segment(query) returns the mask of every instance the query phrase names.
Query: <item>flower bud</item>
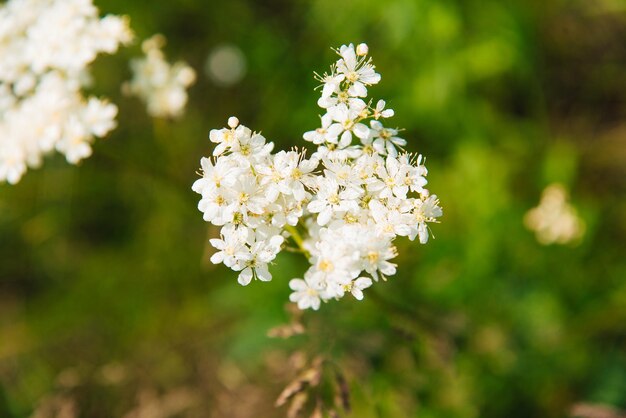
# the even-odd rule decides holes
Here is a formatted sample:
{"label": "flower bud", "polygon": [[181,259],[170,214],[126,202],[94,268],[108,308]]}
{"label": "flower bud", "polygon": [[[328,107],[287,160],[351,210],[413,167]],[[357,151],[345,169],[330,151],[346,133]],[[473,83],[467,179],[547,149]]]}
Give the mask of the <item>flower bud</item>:
{"label": "flower bud", "polygon": [[228,120],[228,125],[229,127],[234,129],[235,128],[239,125],[239,121],[237,117],[231,116]]}
{"label": "flower bud", "polygon": [[356,49],[356,52],[358,56],[364,56],[368,54],[369,49],[367,45],[368,44],[362,43],[358,45]]}

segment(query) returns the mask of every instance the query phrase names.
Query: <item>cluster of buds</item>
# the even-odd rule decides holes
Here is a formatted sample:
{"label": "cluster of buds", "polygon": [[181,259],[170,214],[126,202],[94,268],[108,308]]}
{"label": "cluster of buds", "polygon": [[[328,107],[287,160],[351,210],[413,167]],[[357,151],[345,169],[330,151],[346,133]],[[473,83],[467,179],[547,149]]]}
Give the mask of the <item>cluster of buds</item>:
{"label": "cluster of buds", "polygon": [[321,117],[321,128],[304,133],[304,139],[318,145],[317,150],[307,159],[305,153],[296,150],[272,153],[273,143],[267,143],[264,137],[239,124],[236,118],[230,117],[227,128],[211,131],[210,140],[216,144],[212,158],[202,158],[202,178],[194,183],[193,190],[202,195],[199,205],[206,221],[221,227],[221,238],[210,241],[218,251],[211,258],[212,263],[222,263],[239,273],[239,284],[248,285],[254,277],[266,282],[272,278],[267,266],[283,248],[301,251],[311,264],[302,278],[294,278],[288,283],[293,293],[289,297],[302,309],[319,309],[321,301],[340,298],[349,293],[358,299],[363,299],[363,291],[374,282],[396,274],[396,265],[389,261],[398,254],[393,242],[400,235],[426,243],[429,235],[427,225],[443,215],[437,198],[425,189],[427,172],[422,156],[407,154],[402,148],[407,142],[398,137],[398,130],[385,127],[381,121],[394,115],[381,99],[374,107],[367,99],[367,88],[380,80],[364,43],[355,47],[351,44],[336,50],[340,57],[328,73],[318,77],[322,84],[322,95],[317,104],[327,112]]}
{"label": "cluster of buds", "polygon": [[65,155],[67,161],[74,164],[91,155],[91,144],[95,137],[102,137],[115,127],[116,106],[96,97],[84,98],[80,90],[88,80],[88,65],[101,53],[115,53],[120,44],[129,43],[132,37],[127,18],[109,15],[101,19],[91,0],[12,0],[0,6],[0,110],[0,182],[17,183],[29,167],[41,165],[43,155],[55,150]]}

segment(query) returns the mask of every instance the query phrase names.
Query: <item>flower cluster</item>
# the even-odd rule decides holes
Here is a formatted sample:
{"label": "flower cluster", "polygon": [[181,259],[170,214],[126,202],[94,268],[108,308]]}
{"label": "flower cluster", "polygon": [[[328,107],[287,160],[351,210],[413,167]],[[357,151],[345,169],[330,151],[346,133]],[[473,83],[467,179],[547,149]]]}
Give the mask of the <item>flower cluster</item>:
{"label": "flower cluster", "polygon": [[193,190],[202,195],[198,208],[204,213],[204,220],[221,227],[221,239],[212,239],[211,244],[219,250],[210,258],[213,263],[222,263],[239,273],[239,283],[246,286],[254,278],[264,281],[272,280],[267,267],[281,249],[284,242],[283,230],[287,227],[294,227],[303,215],[305,203],[312,197],[306,190],[313,178],[310,174],[318,164],[315,160],[308,160],[299,151],[279,152],[272,155],[273,143],[267,143],[264,137],[240,124],[236,117],[230,117],[229,128],[210,131],[210,140],[218,144],[213,153],[217,159],[201,158],[203,177],[194,183]]}
{"label": "flower cluster", "polygon": [[125,92],[137,96],[147,103],[147,109],[149,114],[154,117],[177,117],[182,114],[188,98],[186,88],[193,84],[196,78],[195,71],[184,62],[178,62],[172,65],[167,62],[161,49],[165,43],[165,38],[158,33],[142,43],[142,49],[145,54],[144,58],[131,60],[131,68],[133,75],[132,80],[123,86]]}
{"label": "flower cluster", "polygon": [[577,241],[584,235],[585,229],[585,223],[578,215],[577,211],[568,201],[568,194],[564,186],[557,183],[553,183],[544,189],[540,202],[538,206],[529,210],[525,216],[524,220],[526,227],[535,232],[537,240],[544,245],[555,244],[565,244]]}
{"label": "flower cluster", "polygon": [[[402,151],[406,141],[398,137],[398,130],[385,127],[381,121],[394,115],[381,99],[374,105],[366,100],[368,87],[381,81],[363,43],[355,47],[351,44],[342,46],[337,52],[340,57],[328,73],[320,77],[323,92],[317,104],[327,111],[321,118],[321,128],[304,133],[304,139],[319,146],[309,160],[299,151],[272,153],[273,144],[241,125],[235,117],[229,119],[229,128],[211,131],[210,140],[216,143],[213,160],[202,158],[203,177],[194,183],[193,190],[203,195],[199,205],[205,220],[222,227],[221,238],[210,241],[219,251],[210,259],[240,272],[239,283],[246,285],[255,277],[265,281],[272,279],[267,267],[283,247],[302,252],[311,264],[302,278],[293,279],[288,283],[293,292],[289,298],[302,309],[318,309],[322,301],[341,298],[349,292],[357,299],[363,299],[363,291],[377,281],[396,274],[396,265],[390,261],[398,254],[393,242],[400,235],[426,243],[429,235],[427,225],[443,215],[437,198],[425,189],[427,172],[422,156],[415,156]],[[288,239],[297,247],[289,247]]]}
{"label": "flower cluster", "polygon": [[0,104],[0,182],[17,183],[28,168],[40,165],[43,155],[55,149],[66,156],[67,161],[74,164],[91,154],[91,143],[95,137],[102,137],[115,127],[116,106],[96,97],[83,98],[81,88],[89,79],[86,67],[101,53],[114,53],[120,45],[128,42],[133,38],[126,18],[108,15],[101,19],[91,0],[11,0],[0,7]]}

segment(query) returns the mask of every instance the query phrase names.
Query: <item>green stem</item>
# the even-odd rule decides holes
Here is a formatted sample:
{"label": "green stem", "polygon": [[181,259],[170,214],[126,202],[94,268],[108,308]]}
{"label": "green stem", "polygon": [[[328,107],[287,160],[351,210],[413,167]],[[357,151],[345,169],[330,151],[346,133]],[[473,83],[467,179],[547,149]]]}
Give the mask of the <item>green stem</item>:
{"label": "green stem", "polygon": [[296,227],[290,225],[286,225],[285,228],[287,230],[298,247],[306,257],[308,259],[310,256],[309,252],[304,248],[304,241],[302,237],[298,231]]}

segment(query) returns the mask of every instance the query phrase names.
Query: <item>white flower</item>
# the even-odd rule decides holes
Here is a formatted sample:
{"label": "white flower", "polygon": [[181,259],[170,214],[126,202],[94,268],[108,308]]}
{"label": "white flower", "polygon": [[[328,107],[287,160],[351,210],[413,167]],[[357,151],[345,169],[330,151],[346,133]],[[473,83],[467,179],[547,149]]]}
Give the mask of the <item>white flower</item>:
{"label": "white flower", "polygon": [[344,148],[351,144],[352,140],[352,133],[362,140],[369,136],[370,132],[369,128],[364,124],[357,121],[359,117],[360,113],[358,110],[350,108],[342,103],[330,109],[329,108],[329,113],[334,121],[339,122],[330,126],[329,129],[336,129],[340,128],[343,132],[338,143],[340,148]]}
{"label": "white flower", "polygon": [[274,160],[275,169],[280,173],[281,179],[278,183],[278,187],[281,193],[288,195],[292,195],[298,201],[304,200],[306,196],[305,187],[311,183],[311,174],[318,164],[316,160],[306,160],[303,155],[294,151],[286,152],[281,151],[275,155]]}
{"label": "white flower", "polygon": [[247,215],[248,213],[261,214],[264,212],[264,207],[268,202],[254,177],[250,175],[240,175],[238,181],[232,186],[232,191],[234,198],[234,205],[235,211]]}
{"label": "white flower", "polygon": [[306,132],[303,136],[304,139],[317,145],[327,143],[337,144],[339,135],[343,132],[343,127],[339,124],[333,124],[333,120],[331,115],[327,113],[321,118],[322,126],[315,130]]}
{"label": "white flower", "polygon": [[540,202],[538,206],[528,211],[524,219],[527,228],[535,232],[537,240],[544,245],[555,244],[565,244],[573,242],[581,238],[585,231],[585,224],[578,214],[576,210],[568,201],[568,194],[564,186],[558,183],[553,183],[545,188],[542,194]]}
{"label": "white flower", "polygon": [[97,137],[102,137],[115,128],[116,124],[115,118],[118,112],[117,106],[92,97],[87,101],[87,106],[83,109],[81,118],[84,125],[88,126],[91,134]]}
{"label": "white flower", "polygon": [[[0,148],[0,179],[4,179],[11,184],[16,184],[25,172],[27,168],[23,154],[18,145],[6,144]],[[2,135],[1,130],[0,135]]]}
{"label": "white flower", "polygon": [[381,77],[374,71],[374,67],[370,62],[363,59],[358,59],[353,44],[342,45],[339,52],[342,58],[337,63],[337,68],[340,74],[345,74],[346,80],[352,84],[349,91],[350,96],[364,97],[367,96],[367,90],[365,86],[376,84],[380,81]]}
{"label": "white flower", "polygon": [[[352,278],[353,265],[355,260],[354,254],[350,254],[340,250],[322,250],[320,255],[314,258],[313,265],[311,272],[311,280],[324,286],[327,298],[343,296],[344,287]],[[324,245],[330,245],[327,241]]]}
{"label": "white flower", "polygon": [[70,116],[65,125],[63,135],[57,143],[56,141],[56,150],[66,155],[67,162],[74,164],[78,163],[81,160],[88,157],[93,153],[90,144],[90,136],[85,125],[76,117]]}
{"label": "white flower", "polygon": [[428,171],[422,163],[422,155],[419,155],[413,165],[410,160],[411,158],[409,154],[404,154],[398,157],[400,164],[407,168],[407,174],[405,180],[405,184],[409,186],[410,191],[419,193],[421,194],[425,192],[424,186],[427,184],[426,176]]}
{"label": "white flower", "polygon": [[364,296],[363,294],[363,290],[371,286],[373,283],[371,279],[367,277],[359,277],[351,283],[350,290],[351,294],[358,300],[362,300]]}
{"label": "white flower", "polygon": [[377,200],[371,200],[369,203],[369,208],[371,212],[371,215],[375,222],[375,228],[378,235],[385,236],[390,236],[392,237],[396,235],[403,236],[407,236],[412,232],[407,222],[408,221],[405,215],[396,209],[387,207]]}
{"label": "white flower", "polygon": [[124,90],[128,93],[137,96],[146,102],[148,114],[155,117],[179,117],[183,112],[188,99],[186,89],[194,83],[196,78],[195,71],[185,63],[181,61],[171,65],[167,62],[161,49],[165,43],[164,35],[156,34],[142,43],[142,47],[145,57],[131,61],[131,69],[133,73],[133,79],[126,84]]}
{"label": "white flower", "polygon": [[443,213],[436,195],[432,195],[419,199],[414,199],[414,207],[412,211],[413,218],[415,223],[409,236],[409,239],[413,240],[418,234],[420,243],[424,244],[428,241],[429,235],[427,225],[428,222],[437,222],[436,218],[441,217]]}
{"label": "white flower", "polygon": [[371,155],[367,154],[363,154],[357,158],[353,168],[357,172],[362,184],[363,183],[367,183],[368,179],[374,178],[376,172],[379,166],[384,165],[385,162],[384,159],[377,154]]}
{"label": "white flower", "polygon": [[245,245],[245,235],[241,229],[236,229],[231,224],[221,229],[222,239],[211,239],[210,242],[213,247],[219,250],[212,255],[210,261],[215,264],[223,263],[228,267],[234,266],[238,259],[247,257],[247,248]]}
{"label": "white flower", "polygon": [[[218,144],[215,148],[213,152],[213,156],[220,156],[231,147],[234,145],[237,140],[235,134],[235,127],[230,128],[214,129],[209,132],[209,137],[210,141]],[[245,131],[238,135],[246,134],[246,129],[249,135],[249,129],[243,126],[240,126],[236,129]]]}
{"label": "white flower", "polygon": [[252,164],[265,157],[268,156],[273,148],[273,143],[266,143],[264,137],[257,133],[252,133],[244,127],[244,129],[237,128],[235,131],[235,140],[229,150],[235,158],[240,159],[243,163],[243,165]]}
{"label": "white flower", "polygon": [[132,37],[127,18],[110,15],[101,19],[91,0],[11,0],[0,5],[0,109],[0,182],[17,183],[29,167],[38,167],[46,153],[56,150],[65,155],[67,161],[75,164],[92,154],[91,145],[96,137],[103,137],[116,126],[117,106],[93,97],[83,97],[81,89],[89,78],[88,65],[101,53],[115,53],[120,45],[128,43]]}
{"label": "white flower", "polygon": [[323,87],[321,97],[321,99],[325,99],[330,97],[330,96],[339,92],[341,84],[345,79],[345,74],[338,74],[336,75],[332,74],[327,76],[323,78]]}
{"label": "white flower", "polygon": [[208,190],[204,193],[202,198],[198,204],[198,209],[204,214],[203,216],[204,220],[212,223],[215,225],[220,226],[233,221],[234,214],[237,208],[235,202],[236,196],[232,189],[226,188],[216,188]]}
{"label": "white flower", "polygon": [[385,165],[380,165],[377,167],[376,174],[378,178],[372,178],[369,182],[367,190],[378,193],[380,198],[389,198],[393,196],[404,199],[407,195],[409,188],[406,184],[405,180],[407,176],[408,168],[406,164],[402,164],[395,158],[391,156],[388,156],[385,161]]}
{"label": "white flower", "polygon": [[388,155],[396,157],[398,153],[395,147],[404,147],[408,143],[404,139],[397,137],[398,131],[394,129],[386,128],[378,120],[373,120],[370,122],[371,132],[371,136],[367,139],[365,143],[371,143],[374,149],[381,155]]}
{"label": "white flower", "polygon": [[304,213],[304,207],[303,202],[283,196],[281,205],[274,203],[266,208],[271,212],[271,225],[282,228],[286,225],[296,226]]}
{"label": "white flower", "polygon": [[347,91],[339,90],[336,94],[328,96],[322,96],[318,101],[318,106],[322,108],[327,109],[327,111],[332,111],[332,108],[340,104],[346,105],[349,109],[359,114],[363,113],[367,108],[367,104],[361,98],[355,97],[350,96]]}
{"label": "white flower", "polygon": [[237,168],[233,161],[228,159],[217,159],[214,166],[210,158],[203,157],[201,160],[201,166],[203,177],[195,181],[192,187],[192,190],[203,195],[206,193],[213,192],[215,189],[224,188],[228,189],[234,185],[241,170]]}
{"label": "white flower", "polygon": [[382,237],[373,236],[369,239],[368,239],[360,249],[362,269],[371,275],[373,279],[377,281],[380,273],[382,277],[394,275],[396,272],[396,265],[388,261],[388,260],[397,256],[396,248],[392,245],[389,240],[382,239]]}
{"label": "white flower", "polygon": [[363,182],[357,170],[345,160],[340,160],[324,159],[323,164],[325,168],[324,173],[326,177],[333,178],[340,185],[346,188],[354,188],[360,191],[360,187]]}
{"label": "white flower", "polygon": [[325,225],[328,223],[335,212],[344,212],[349,210],[358,208],[358,203],[354,200],[358,198],[358,193],[353,189],[349,189],[341,190],[337,181],[331,178],[323,178],[318,181],[318,191],[314,200],[309,203],[308,210],[313,213],[318,213],[317,221],[319,225]]}
{"label": "white flower", "polygon": [[249,255],[242,259],[234,266],[235,270],[239,269],[241,271],[238,277],[238,282],[245,286],[249,284],[254,277],[262,281],[269,281],[273,278],[269,271],[267,264],[273,260],[280,249],[280,246],[284,240],[283,236],[278,235],[267,240],[255,241],[250,248]]}
{"label": "white flower", "polygon": [[299,309],[306,309],[310,308],[314,310],[318,310],[321,302],[320,297],[319,289],[308,281],[305,274],[305,280],[299,279],[298,278],[290,280],[289,286],[294,292],[289,296],[290,301],[297,303]]}
{"label": "white flower", "polygon": [[[227,128],[211,131],[210,140],[217,144],[213,153],[217,158],[214,165],[210,160],[202,159],[203,177],[195,182],[192,189],[203,195],[199,207],[206,219],[216,225],[223,225],[222,238],[210,241],[218,250],[211,259],[239,272],[238,282],[247,286],[255,277],[264,282],[272,279],[268,267],[282,248],[284,239],[291,240],[284,247],[304,254],[310,264],[302,279],[292,279],[289,283],[292,292],[288,298],[301,309],[319,309],[322,301],[341,298],[350,293],[358,300],[363,299],[363,291],[381,278],[385,279],[395,274],[398,266],[390,261],[398,254],[393,240],[401,236],[418,237],[423,244],[428,238],[427,223],[436,222],[442,211],[437,198],[425,189],[427,171],[421,155],[398,154],[396,148],[404,146],[407,141],[397,137],[398,130],[385,128],[377,119],[391,117],[395,113],[380,99],[374,109],[362,99],[367,93],[366,86],[377,83],[380,78],[367,56],[368,48],[363,43],[355,50],[351,44],[338,50],[341,58],[324,77],[317,77],[323,84],[319,106],[328,110],[321,118],[321,128],[304,133],[304,139],[318,146],[310,159],[306,159],[304,152],[294,151],[272,153],[273,146],[231,117]],[[361,139],[352,144],[352,134]]]}
{"label": "white flower", "polygon": [[377,103],[376,107],[372,116],[377,120],[380,118],[388,118],[394,116],[395,113],[393,109],[385,109],[386,103],[384,100],[379,100]]}

